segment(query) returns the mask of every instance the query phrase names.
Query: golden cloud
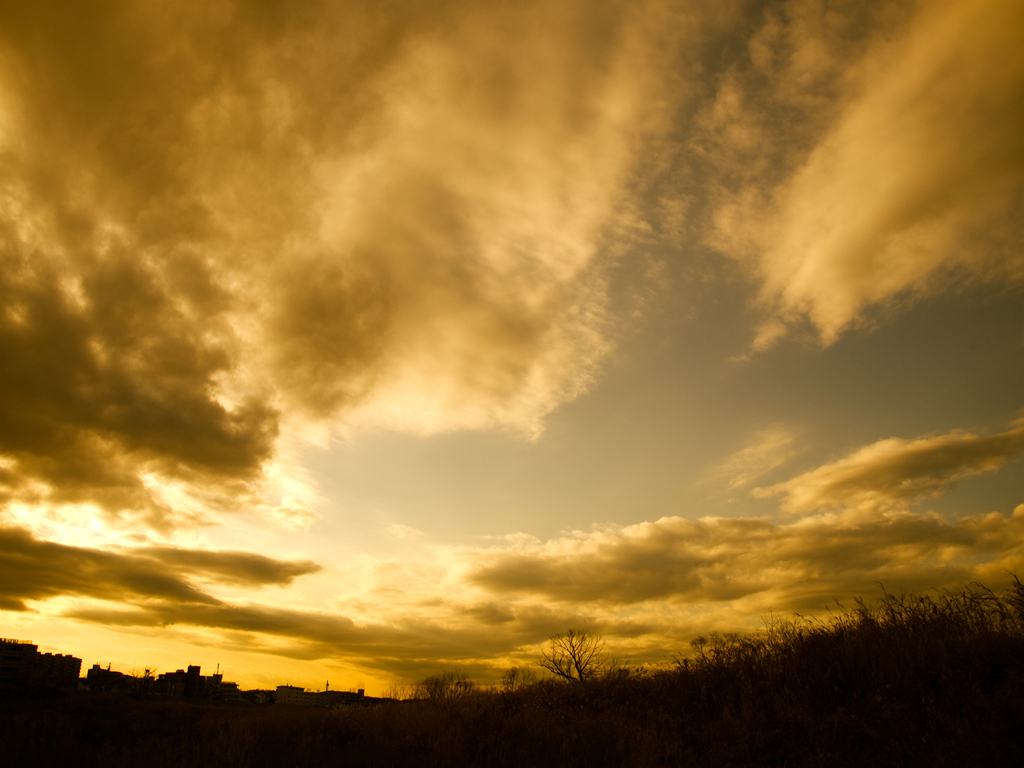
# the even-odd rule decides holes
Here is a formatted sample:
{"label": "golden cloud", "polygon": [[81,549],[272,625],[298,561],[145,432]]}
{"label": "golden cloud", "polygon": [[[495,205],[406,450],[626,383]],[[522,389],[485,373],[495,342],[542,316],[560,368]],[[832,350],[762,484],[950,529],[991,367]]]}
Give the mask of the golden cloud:
{"label": "golden cloud", "polygon": [[[754,346],[767,347],[785,331],[782,325],[808,317],[828,344],[874,305],[942,289],[953,277],[971,280],[1022,279],[1024,234],[1019,213],[1024,185],[1024,56],[1016,32],[1024,22],[1021,4],[988,1],[923,3],[907,22],[870,25],[859,46],[848,32],[852,19],[809,9],[809,4],[790,3],[785,18],[774,14],[752,43],[753,70],[727,79],[705,120],[709,129],[719,131],[720,163],[738,163],[745,151],[763,155],[747,167],[746,177],[718,207],[711,241],[722,250],[755,264],[763,284],[761,299],[778,316],[765,324]],[[778,138],[771,111],[790,114],[796,137]],[[744,102],[757,82],[766,83],[773,100],[756,108]],[[765,160],[784,152],[790,157],[774,165]]]}
{"label": "golden cloud", "polygon": [[[257,601],[204,600],[137,589],[115,604],[105,601],[79,602],[62,611],[65,617],[128,628],[179,625],[226,633],[251,632],[251,649],[297,658],[339,658],[356,665],[400,675],[419,676],[445,664],[470,664],[485,669],[508,658],[528,659],[549,635],[571,626],[587,626],[608,636],[611,644],[639,662],[651,662],[708,629],[754,628],[767,612],[820,612],[835,601],[876,594],[880,583],[911,589],[952,588],[976,580],[997,587],[1024,565],[1024,508],[1022,504],[1011,514],[976,515],[950,522],[933,513],[845,511],[781,524],[762,519],[705,518],[694,521],[672,516],[633,526],[610,526],[546,541],[503,547],[438,549],[429,580],[418,579],[414,590],[389,589],[386,582],[404,578],[392,568],[378,571],[379,586],[369,606],[346,598],[333,611]],[[56,591],[31,597],[38,600],[58,595]],[[414,565],[401,565],[400,571],[418,571]]]}
{"label": "golden cloud", "polygon": [[974,515],[951,521],[931,512],[856,510],[811,516],[783,524],[760,518],[666,518],[631,526],[606,526],[545,541],[513,537],[506,546],[432,549],[420,564],[361,560],[346,566],[343,583],[361,583],[357,594],[324,605],[290,593],[287,606],[256,596],[244,601],[219,596],[213,589],[290,584],[296,577],[325,572],[313,563],[281,561],[249,553],[138,547],[109,551],[44,542],[21,530],[7,529],[0,539],[0,565],[7,573],[3,598],[7,608],[49,611],[51,601],[64,617],[122,627],[199,627],[216,633],[251,632],[250,649],[297,658],[336,658],[391,674],[424,674],[445,663],[492,665],[505,658],[528,658],[546,637],[570,625],[592,627],[641,661],[650,661],[710,628],[752,628],[766,612],[818,612],[835,600],[876,593],[878,582],[913,589],[955,586],[978,580],[996,587],[1024,566],[1024,507],[1009,514]]}
{"label": "golden cloud", "polygon": [[817,468],[783,483],[754,491],[761,497],[784,495],[783,510],[801,513],[838,506],[859,507],[900,507],[914,499],[939,496],[961,480],[971,476],[997,470],[1014,457],[1024,453],[1024,426],[1016,426],[1006,432],[989,435],[955,432],[944,435],[907,440],[896,438],[885,439],[859,449],[843,459]]}
{"label": "golden cloud", "polygon": [[26,600],[43,601],[60,596],[75,596],[130,603],[157,600],[168,604],[207,605],[221,604],[218,599],[199,588],[197,581],[252,587],[290,584],[295,578],[320,571],[321,567],[309,561],[295,562],[282,561],[249,552],[191,550],[169,547],[140,547],[119,551],[107,551],[40,540],[24,529],[3,526],[0,530],[0,609],[28,611]]}
{"label": "golden cloud", "polygon": [[785,525],[758,518],[703,518],[697,521],[673,516],[632,526],[606,528],[556,539],[523,550],[474,552],[469,581],[494,594],[535,596],[564,603],[593,603],[611,608],[661,600],[679,605],[756,599],[756,604],[789,611],[805,607],[810,596],[817,601],[869,588],[874,581],[894,579],[923,588],[974,578],[977,559],[1020,563],[1024,552],[1024,509],[1021,505],[1010,517],[994,513],[949,523],[933,513],[888,512],[867,514],[855,511],[809,517]]}
{"label": "golden cloud", "polygon": [[[972,474],[993,470],[1021,452],[1022,430],[883,441],[770,489],[792,511],[857,507],[793,521],[668,517],[634,526],[611,526],[544,542],[512,536],[512,546],[430,550],[422,570],[367,558],[356,576],[379,615],[336,604],[325,610],[231,600],[213,591],[289,584],[320,567],[250,554],[152,546],[149,538],[241,510],[301,524],[312,519],[318,496],[295,458],[303,439],[350,426],[382,426],[422,433],[495,427],[535,436],[552,410],[585,392],[613,348],[612,282],[617,258],[659,231],[646,202],[659,195],[665,230],[679,235],[706,188],[714,216],[705,238],[749,266],[773,316],[760,337],[765,346],[805,316],[828,342],[881,302],[931,290],[950,271],[979,279],[1024,276],[1018,204],[1024,176],[1020,3],[867,4],[844,15],[812,1],[757,8],[747,67],[731,67],[713,84],[685,89],[679,61],[719,58],[754,17],[691,13],[683,2],[381,4],[377,2],[11,2],[0,7],[0,484],[2,607],[20,610],[68,601],[66,616],[124,626],[188,625],[248,634],[276,654],[347,657],[389,671],[522,653],[571,622],[633,639],[700,631],[702,605],[723,608],[716,621],[748,621],[767,609],[802,610],[890,579],[922,588],[985,577],[1021,567],[1024,509],[951,521],[902,507]],[[721,469],[735,488],[750,486],[789,454],[793,436],[779,427],[759,433]],[[102,550],[40,535],[74,519],[131,532],[137,546]],[[711,53],[688,53],[697,31],[707,33]],[[703,88],[718,89],[709,104],[690,104]]]}
{"label": "golden cloud", "polygon": [[276,506],[268,502],[303,484],[280,454],[282,436],[301,436],[306,425],[371,424],[421,432],[496,426],[535,436],[549,411],[584,391],[611,347],[607,283],[613,252],[634,222],[632,171],[658,118],[648,105],[661,84],[657,5],[522,4],[515,9],[456,2],[423,11],[355,1],[343,4],[267,3],[258,7],[216,1],[196,10],[161,4],[44,3],[0,10],[0,100],[4,170],[0,178],[0,441],[2,501],[37,510],[89,506],[162,530],[227,510],[265,507],[308,520],[311,491]]}

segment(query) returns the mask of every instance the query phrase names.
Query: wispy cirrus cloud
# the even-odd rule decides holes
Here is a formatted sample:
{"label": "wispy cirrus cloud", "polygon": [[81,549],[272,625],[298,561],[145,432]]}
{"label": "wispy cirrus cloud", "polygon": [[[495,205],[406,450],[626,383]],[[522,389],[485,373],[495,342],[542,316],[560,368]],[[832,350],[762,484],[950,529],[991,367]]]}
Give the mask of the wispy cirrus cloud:
{"label": "wispy cirrus cloud", "polygon": [[712,475],[727,481],[729,489],[733,490],[749,486],[765,475],[788,462],[798,452],[794,444],[797,434],[792,430],[780,424],[754,433],[749,437],[745,446],[734,453],[724,462],[713,470]]}

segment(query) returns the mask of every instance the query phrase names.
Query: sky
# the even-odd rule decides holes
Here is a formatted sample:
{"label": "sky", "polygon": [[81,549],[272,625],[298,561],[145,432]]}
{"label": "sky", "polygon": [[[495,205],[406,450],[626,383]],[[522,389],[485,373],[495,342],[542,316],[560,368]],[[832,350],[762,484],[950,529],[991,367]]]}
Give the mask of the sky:
{"label": "sky", "polygon": [[0,1],[0,634],[118,669],[217,667],[243,687],[365,688],[370,695],[449,669],[487,684],[512,665],[533,663],[547,637],[572,627],[598,632],[623,664],[668,664],[702,633],[757,630],[767,617],[822,616],[861,597],[981,583],[999,590],[1024,571],[1024,6],[1012,0],[701,2],[684,0],[171,2]]}

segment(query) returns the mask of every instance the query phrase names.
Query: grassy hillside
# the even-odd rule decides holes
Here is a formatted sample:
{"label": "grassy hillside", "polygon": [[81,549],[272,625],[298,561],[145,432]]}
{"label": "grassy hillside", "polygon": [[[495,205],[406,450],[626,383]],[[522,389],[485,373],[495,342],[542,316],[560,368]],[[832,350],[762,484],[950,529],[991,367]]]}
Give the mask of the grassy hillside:
{"label": "grassy hillside", "polygon": [[6,766],[246,766],[621,766],[1017,765],[1024,748],[1024,589],[1019,582],[1002,596],[978,587],[940,596],[894,596],[838,614],[823,622],[777,622],[750,636],[707,637],[695,643],[692,654],[667,671],[620,670],[583,682],[540,681],[511,692],[476,690],[461,696],[392,703],[377,707],[315,710],[280,707],[229,707],[95,695],[24,698],[0,702],[0,737]]}

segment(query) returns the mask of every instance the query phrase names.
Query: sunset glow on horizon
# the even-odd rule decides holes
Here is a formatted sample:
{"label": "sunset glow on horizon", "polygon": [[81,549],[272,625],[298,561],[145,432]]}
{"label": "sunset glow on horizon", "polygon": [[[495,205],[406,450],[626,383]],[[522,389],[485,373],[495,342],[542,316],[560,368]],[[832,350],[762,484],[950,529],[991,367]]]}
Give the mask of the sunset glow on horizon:
{"label": "sunset glow on horizon", "polygon": [[544,640],[572,626],[602,634],[612,655],[626,664],[667,664],[706,632],[755,630],[768,614],[814,616],[841,602],[891,591],[955,588],[976,581],[1000,590],[1024,571],[1024,7],[1014,0],[699,2],[676,0],[517,2],[157,1],[0,3],[0,634],[117,669],[217,667],[242,687],[364,688],[370,695],[450,669],[489,684],[512,665],[535,663]]}

